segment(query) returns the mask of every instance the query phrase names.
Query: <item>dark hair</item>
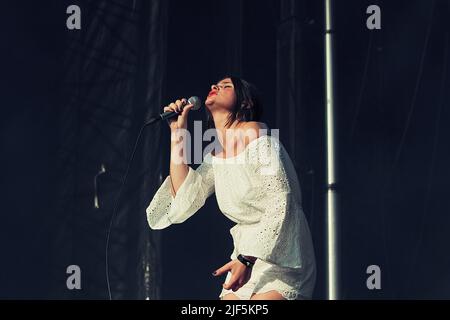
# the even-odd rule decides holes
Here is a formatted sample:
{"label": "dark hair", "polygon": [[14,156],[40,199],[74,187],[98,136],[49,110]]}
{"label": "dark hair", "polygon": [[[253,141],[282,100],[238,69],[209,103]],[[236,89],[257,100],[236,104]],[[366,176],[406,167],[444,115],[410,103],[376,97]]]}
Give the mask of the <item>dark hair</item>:
{"label": "dark hair", "polygon": [[[259,92],[254,85],[240,78],[227,76],[222,79],[230,78],[234,86],[236,98],[236,102],[227,121],[225,126],[228,127],[236,120],[239,122],[244,121],[259,121],[261,117],[263,109],[262,103]],[[205,108],[207,116],[207,124],[208,128],[213,128],[215,127],[211,112],[206,108]]]}

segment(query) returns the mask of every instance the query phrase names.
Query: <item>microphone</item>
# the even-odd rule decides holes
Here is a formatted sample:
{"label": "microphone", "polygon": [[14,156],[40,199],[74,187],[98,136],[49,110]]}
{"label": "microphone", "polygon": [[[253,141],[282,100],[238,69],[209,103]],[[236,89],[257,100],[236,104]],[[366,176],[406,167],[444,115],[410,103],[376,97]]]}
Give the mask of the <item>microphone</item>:
{"label": "microphone", "polygon": [[[157,121],[162,120],[166,120],[170,119],[179,115],[180,113],[173,111],[167,111],[163,113],[162,113],[158,116],[151,119],[147,122],[147,124],[151,124]],[[190,104],[194,105],[192,106],[194,107],[190,110],[197,110],[201,107],[201,103],[200,99],[196,96],[192,96],[182,105],[181,109],[183,109],[185,105]]]}

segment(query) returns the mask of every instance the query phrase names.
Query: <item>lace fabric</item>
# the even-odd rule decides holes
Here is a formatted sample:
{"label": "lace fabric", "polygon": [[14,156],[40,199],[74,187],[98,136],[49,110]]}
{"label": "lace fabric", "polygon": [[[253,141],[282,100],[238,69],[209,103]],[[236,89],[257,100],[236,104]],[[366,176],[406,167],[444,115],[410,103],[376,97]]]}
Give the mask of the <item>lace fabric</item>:
{"label": "lace fabric", "polygon": [[311,295],[309,288],[304,292],[299,292],[300,283],[309,282],[315,273],[315,261],[310,232],[301,205],[301,191],[296,172],[287,152],[277,138],[269,136],[262,136],[251,141],[241,153],[231,158],[219,158],[208,154],[201,165],[194,171],[191,167],[186,178],[174,198],[171,193],[170,175],[167,177],[156,193],[146,211],[149,225],[153,229],[163,229],[174,223],[181,223],[190,217],[204,205],[206,199],[215,192],[221,212],[237,224],[230,230],[235,248],[230,258],[235,259],[238,253],[254,257],[279,269],[275,272],[281,280],[288,269],[296,271],[296,277],[287,277],[285,283],[290,284],[283,290],[280,281],[278,286],[284,296],[292,298],[298,294],[307,297]]}
{"label": "lace fabric", "polygon": [[214,191],[214,174],[212,166],[205,161],[195,170],[189,167],[188,174],[174,197],[171,192],[171,179],[168,175],[154,196],[150,204],[146,209],[148,225],[153,229],[163,229],[175,223],[182,223],[190,217],[202,207],[207,199]]}
{"label": "lace fabric", "polygon": [[[271,291],[275,291],[282,295],[285,300],[296,300],[311,299],[315,278],[315,274],[314,273],[306,277],[302,275],[302,271],[300,270],[285,269],[281,267],[268,263],[262,260],[257,260],[251,274],[249,281],[236,291],[222,289],[219,296],[221,299],[227,294],[232,293],[242,300],[249,300],[253,294],[263,294]],[[228,272],[225,282],[229,281],[232,273]]]}

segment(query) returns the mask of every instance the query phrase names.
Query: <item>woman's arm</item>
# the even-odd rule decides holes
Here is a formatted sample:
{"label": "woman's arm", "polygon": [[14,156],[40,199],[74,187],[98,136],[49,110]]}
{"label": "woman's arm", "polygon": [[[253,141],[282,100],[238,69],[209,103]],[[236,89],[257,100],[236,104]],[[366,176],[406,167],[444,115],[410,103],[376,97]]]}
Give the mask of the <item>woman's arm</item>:
{"label": "woman's arm", "polygon": [[172,196],[174,196],[184,181],[188,173],[189,169],[184,160],[184,156],[186,145],[185,137],[186,139],[187,122],[188,112],[192,109],[193,105],[192,104],[188,104],[182,107],[185,103],[187,103],[185,99],[180,99],[164,108],[164,112],[169,111],[181,112],[180,116],[169,119],[169,124],[171,132],[171,144],[170,167],[171,189]]}
{"label": "woman's arm", "polygon": [[[150,228],[158,230],[165,228],[175,223],[181,223],[190,217],[202,207],[207,199],[214,191],[214,173],[210,161],[205,161],[195,170],[188,166],[184,158],[184,151],[187,144],[184,137],[187,137],[186,123],[187,113],[192,107],[192,105],[186,105],[177,120],[172,119],[169,123],[171,131],[171,145],[170,174],[164,181],[155,194],[146,210],[147,218]],[[184,102],[178,100],[169,106],[164,108],[164,111],[178,111]]]}
{"label": "woman's arm", "polygon": [[180,187],[183,183],[187,175],[189,170],[188,166],[182,159],[184,155],[185,147],[185,143],[182,138],[178,136],[177,132],[172,132],[171,145],[170,168],[170,174],[171,188],[172,196],[175,197],[176,193]]}

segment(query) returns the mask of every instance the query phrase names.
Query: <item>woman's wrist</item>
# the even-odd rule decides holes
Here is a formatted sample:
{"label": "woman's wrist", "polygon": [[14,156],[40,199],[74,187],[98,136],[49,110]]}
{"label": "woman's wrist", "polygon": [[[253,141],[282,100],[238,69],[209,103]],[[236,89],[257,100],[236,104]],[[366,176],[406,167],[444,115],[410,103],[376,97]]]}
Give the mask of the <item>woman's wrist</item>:
{"label": "woman's wrist", "polygon": [[249,256],[245,256],[241,254],[240,253],[237,257],[237,261],[238,260],[247,267],[252,268],[257,258]]}
{"label": "woman's wrist", "polygon": [[242,255],[245,259],[249,260],[253,263],[255,263],[257,259],[257,258],[252,256]]}

